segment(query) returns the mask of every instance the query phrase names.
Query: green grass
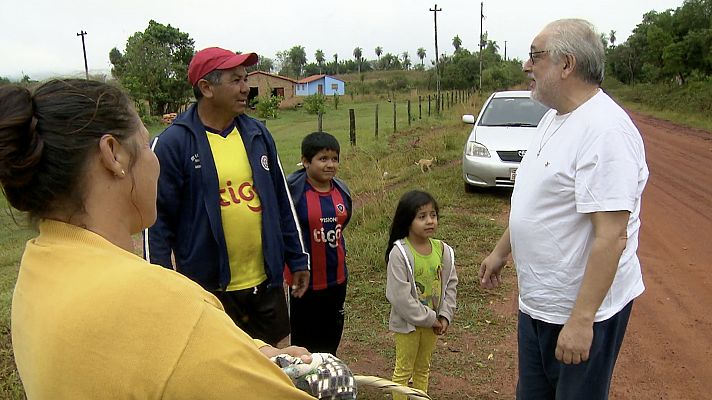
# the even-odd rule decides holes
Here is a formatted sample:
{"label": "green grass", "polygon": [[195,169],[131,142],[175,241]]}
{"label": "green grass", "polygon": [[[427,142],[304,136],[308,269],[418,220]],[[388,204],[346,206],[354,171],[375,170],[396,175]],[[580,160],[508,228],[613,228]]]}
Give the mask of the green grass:
{"label": "green grass", "polygon": [[[12,294],[19,267],[20,258],[26,241],[34,235],[34,230],[27,228],[24,215],[16,211],[11,214],[4,197],[0,195],[0,338],[0,399],[24,399],[24,393],[13,361],[10,332],[10,314]],[[16,224],[16,220],[20,225]]]}

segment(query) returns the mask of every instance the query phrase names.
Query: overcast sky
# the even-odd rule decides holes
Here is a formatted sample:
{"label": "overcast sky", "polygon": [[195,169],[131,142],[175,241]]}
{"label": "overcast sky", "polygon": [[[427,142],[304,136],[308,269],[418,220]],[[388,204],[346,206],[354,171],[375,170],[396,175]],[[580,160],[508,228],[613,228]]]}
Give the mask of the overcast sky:
{"label": "overcast sky", "polygon": [[[246,52],[251,51],[274,59],[277,52],[299,44],[305,48],[308,62],[313,62],[315,50],[321,49],[330,62],[337,53],[340,60],[351,58],[355,47],[362,47],[365,59],[376,59],[374,48],[381,45],[383,51],[399,55],[407,51],[414,63],[419,61],[415,52],[420,46],[427,50],[426,64],[434,54],[433,1],[411,0],[294,1],[280,0],[236,1],[138,0],[0,0],[0,76],[18,80],[24,73],[35,79],[44,79],[50,76],[83,76],[84,64],[81,39],[75,34],[86,30],[86,49],[90,73],[109,73],[111,66],[108,55],[113,46],[124,52],[127,38],[138,31],[144,31],[151,19],[188,33],[195,42],[195,50],[215,46]],[[536,1],[484,0],[484,29],[490,39],[498,43],[503,54],[506,45],[508,58],[525,59],[532,39],[546,23],[559,18],[577,17],[589,20],[602,32],[616,31],[617,43],[623,43],[647,11],[674,9],[682,5],[684,0],[540,0]],[[437,2],[438,45],[441,53],[453,54],[452,38],[458,34],[465,48],[475,50],[480,29],[480,2],[475,0],[443,0]]]}

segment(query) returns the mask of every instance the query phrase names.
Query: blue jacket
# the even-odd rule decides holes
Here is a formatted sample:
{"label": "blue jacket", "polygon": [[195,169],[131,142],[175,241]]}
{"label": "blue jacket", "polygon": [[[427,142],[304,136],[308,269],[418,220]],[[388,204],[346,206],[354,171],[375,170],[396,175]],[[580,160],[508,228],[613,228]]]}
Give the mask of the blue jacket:
{"label": "blue jacket", "polygon": [[[306,187],[306,181],[307,177],[306,170],[303,168],[290,174],[287,178],[290,193],[295,205],[297,205],[301,199]],[[346,202],[346,206],[348,210],[352,210],[352,200],[350,191],[345,182],[338,178],[334,177],[333,181],[337,186],[345,195],[344,201]],[[347,219],[346,223],[348,223]]]}
{"label": "blue jacket", "polygon": [[[153,140],[152,147],[160,162],[160,174],[158,184],[156,224],[144,231],[144,257],[150,262],[172,269],[171,252],[175,255],[176,270],[198,283],[207,290],[224,290],[230,282],[231,275],[219,204],[219,184],[215,164],[206,134],[206,129],[197,115],[197,105],[193,105]],[[263,124],[244,114],[235,119],[245,147],[252,170],[255,190],[259,196],[262,208],[262,238],[265,269],[270,287],[282,287],[284,264],[293,272],[309,270],[309,257],[304,247],[298,222],[272,136]]]}

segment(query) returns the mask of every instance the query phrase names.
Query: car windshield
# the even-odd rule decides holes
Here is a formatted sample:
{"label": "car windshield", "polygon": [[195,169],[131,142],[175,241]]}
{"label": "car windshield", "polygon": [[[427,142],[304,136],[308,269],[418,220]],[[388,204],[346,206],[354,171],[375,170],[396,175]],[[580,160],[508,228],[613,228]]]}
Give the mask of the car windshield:
{"label": "car windshield", "polygon": [[480,126],[515,126],[536,127],[549,108],[527,97],[499,97],[497,98],[492,98],[488,104],[478,124]]}

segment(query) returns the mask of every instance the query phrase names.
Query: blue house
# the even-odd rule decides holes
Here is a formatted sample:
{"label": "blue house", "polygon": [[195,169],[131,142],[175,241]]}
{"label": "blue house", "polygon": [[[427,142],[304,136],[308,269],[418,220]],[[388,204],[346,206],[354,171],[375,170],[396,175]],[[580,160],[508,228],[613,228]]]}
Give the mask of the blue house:
{"label": "blue house", "polygon": [[313,75],[296,82],[296,96],[306,96],[316,94],[321,94],[331,96],[335,94],[340,95],[344,95],[345,91],[344,82],[331,76],[323,74],[318,75]]}

